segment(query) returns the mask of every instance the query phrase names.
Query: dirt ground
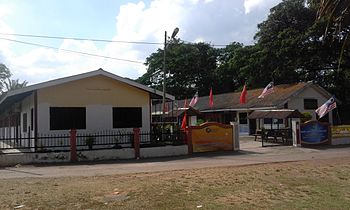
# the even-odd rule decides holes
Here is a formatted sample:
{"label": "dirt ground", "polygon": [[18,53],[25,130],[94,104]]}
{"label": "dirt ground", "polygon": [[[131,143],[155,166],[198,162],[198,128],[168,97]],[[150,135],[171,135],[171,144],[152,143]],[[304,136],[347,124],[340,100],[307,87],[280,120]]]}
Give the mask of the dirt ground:
{"label": "dirt ground", "polygon": [[136,173],[102,176],[86,176],[43,178],[17,178],[0,180],[0,209],[350,209],[350,157],[346,158],[335,158],[323,160],[315,160],[281,163],[274,163],[244,166],[231,166],[144,173]]}

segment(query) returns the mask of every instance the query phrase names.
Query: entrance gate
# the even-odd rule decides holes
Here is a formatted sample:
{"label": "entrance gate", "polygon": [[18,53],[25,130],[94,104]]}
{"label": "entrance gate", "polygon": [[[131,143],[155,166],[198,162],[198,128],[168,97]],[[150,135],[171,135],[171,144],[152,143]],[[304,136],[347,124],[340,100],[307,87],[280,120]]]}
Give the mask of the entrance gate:
{"label": "entrance gate", "polygon": [[233,125],[229,125],[212,122],[208,122],[210,123],[205,123],[199,126],[193,126],[189,127],[188,135],[189,139],[189,146],[191,147],[190,152],[199,152],[220,151],[232,151],[238,149],[238,138],[235,136],[238,136],[235,128]]}

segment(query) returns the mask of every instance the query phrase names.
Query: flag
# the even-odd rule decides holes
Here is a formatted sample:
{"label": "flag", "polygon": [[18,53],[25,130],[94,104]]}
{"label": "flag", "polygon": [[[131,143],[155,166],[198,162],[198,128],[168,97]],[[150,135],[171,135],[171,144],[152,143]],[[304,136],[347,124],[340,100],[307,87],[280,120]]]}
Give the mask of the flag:
{"label": "flag", "polygon": [[194,107],[195,105],[198,101],[198,91],[197,91],[191,100],[189,106]]}
{"label": "flag", "polygon": [[182,120],[181,129],[186,129],[187,123],[187,114],[185,110],[184,115]]}
{"label": "flag", "polygon": [[212,87],[210,90],[209,101],[209,107],[212,108],[214,104],[212,91]]}
{"label": "flag", "polygon": [[272,93],[273,91],[274,93],[274,83],[272,82],[270,82],[265,88],[261,94],[258,98],[263,98],[268,95]]}
{"label": "flag", "polygon": [[169,111],[169,105],[170,104],[166,103],[165,102],[163,112],[165,113]]}
{"label": "flag", "polygon": [[319,116],[319,118],[321,118],[326,115],[326,114],[332,110],[337,107],[336,102],[334,97],[332,97],[321,106],[317,109],[315,111]]}
{"label": "flag", "polygon": [[246,85],[244,85],[243,89],[240,96],[240,104],[245,104],[246,102],[246,98],[247,92]]}

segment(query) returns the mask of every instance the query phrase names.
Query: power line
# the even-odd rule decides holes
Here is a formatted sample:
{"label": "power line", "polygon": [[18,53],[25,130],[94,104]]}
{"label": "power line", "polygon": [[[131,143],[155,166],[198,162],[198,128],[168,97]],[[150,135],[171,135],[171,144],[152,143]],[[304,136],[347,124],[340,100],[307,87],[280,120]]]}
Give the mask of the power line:
{"label": "power line", "polygon": [[0,33],[0,35],[8,35],[15,36],[28,37],[37,38],[56,39],[68,39],[82,41],[92,41],[99,42],[118,43],[133,44],[137,44],[154,45],[161,45],[164,43],[154,42],[136,41],[128,41],[116,40],[98,39],[85,38],[71,37],[54,36],[40,35],[25,34],[9,33]]}
{"label": "power line", "polygon": [[[93,41],[98,42],[115,43],[134,44],[154,45],[162,45],[165,43],[155,42],[136,41],[132,41],[114,40],[101,39],[87,38],[70,37],[56,36],[39,35],[27,34],[7,33],[0,33],[0,35],[9,35],[14,36],[29,37],[36,38],[55,39],[68,39],[80,41]],[[224,47],[228,45],[229,44],[211,44],[211,46]],[[195,42],[193,42],[182,40],[185,43],[191,44],[195,44]]]}
{"label": "power line", "polygon": [[144,62],[137,61],[133,60],[118,58],[107,56],[100,55],[89,53],[88,53],[77,51],[72,50],[64,49],[59,48],[45,45],[29,42],[22,41],[10,39],[0,37],[1,40],[4,40],[18,43],[35,46],[43,47],[47,48],[52,49],[63,51],[71,53],[81,54],[84,55],[98,57],[103,58],[116,60],[128,62],[140,64],[144,64]]}

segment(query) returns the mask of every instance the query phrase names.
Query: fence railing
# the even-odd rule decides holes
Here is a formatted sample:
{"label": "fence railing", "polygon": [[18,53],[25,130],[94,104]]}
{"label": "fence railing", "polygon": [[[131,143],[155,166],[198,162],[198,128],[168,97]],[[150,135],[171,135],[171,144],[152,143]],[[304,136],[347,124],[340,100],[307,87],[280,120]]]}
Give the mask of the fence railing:
{"label": "fence railing", "polygon": [[140,133],[140,143],[141,147],[150,147],[157,146],[176,145],[182,145],[186,143],[185,136],[185,134],[183,132],[179,131],[171,133],[154,133],[144,132]]}
{"label": "fence railing", "polygon": [[[0,153],[16,153],[21,152],[25,153],[32,152],[47,152],[70,151],[70,142],[71,138],[70,134],[39,134],[36,139],[34,137],[18,138],[8,138],[0,137]],[[104,131],[93,133],[76,133],[76,145],[78,151],[104,149],[111,149],[134,148],[134,133],[132,132]],[[163,133],[140,132],[140,147],[150,147],[172,145],[180,145],[185,144],[185,136],[183,132]]]}

